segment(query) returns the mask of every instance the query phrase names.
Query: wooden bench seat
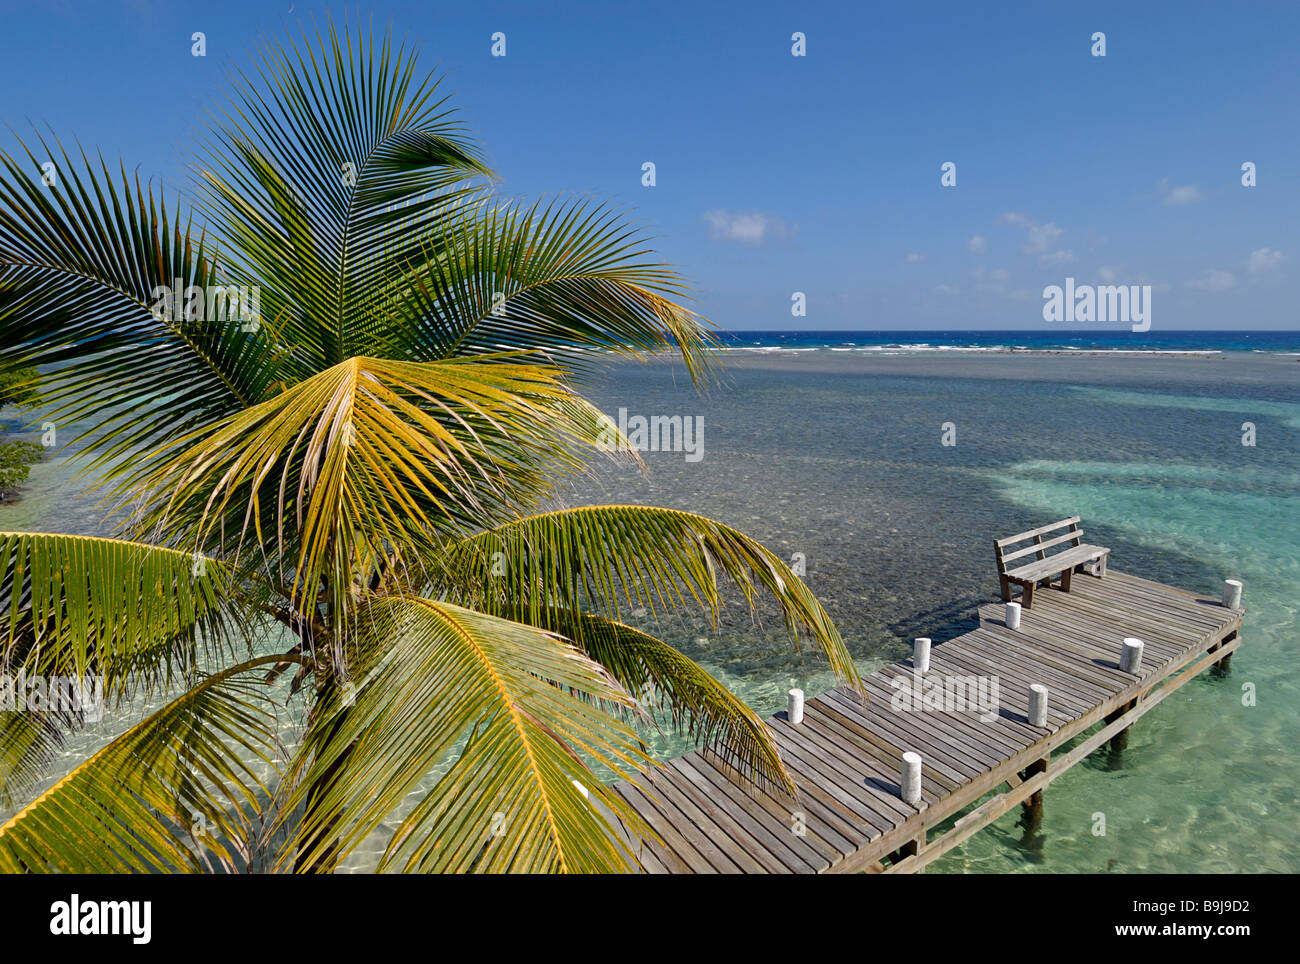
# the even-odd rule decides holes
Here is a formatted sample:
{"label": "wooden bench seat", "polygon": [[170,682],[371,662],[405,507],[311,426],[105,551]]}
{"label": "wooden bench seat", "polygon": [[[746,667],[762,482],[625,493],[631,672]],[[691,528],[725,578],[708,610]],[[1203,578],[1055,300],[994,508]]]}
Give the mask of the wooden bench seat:
{"label": "wooden bench seat", "polygon": [[[1076,571],[1085,571],[1099,578],[1105,575],[1109,548],[1082,543],[1083,530],[1078,525],[1080,518],[1075,516],[1044,526],[994,541],[1002,598],[1007,601],[1011,600],[1012,584],[1022,588],[1022,605],[1027,609],[1032,607],[1034,589],[1040,582],[1060,576],[1060,589],[1069,593],[1072,574]],[[1029,541],[1028,545],[1018,548],[1013,546]],[[1026,560],[1018,565],[1010,565],[1018,560]]]}

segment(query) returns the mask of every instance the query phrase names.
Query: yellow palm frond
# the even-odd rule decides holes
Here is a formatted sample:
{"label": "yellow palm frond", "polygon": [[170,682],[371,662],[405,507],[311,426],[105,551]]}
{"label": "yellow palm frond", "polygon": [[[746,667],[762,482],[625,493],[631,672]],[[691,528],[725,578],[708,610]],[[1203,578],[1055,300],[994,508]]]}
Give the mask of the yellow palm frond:
{"label": "yellow palm frond", "polygon": [[212,860],[231,870],[244,868],[281,760],[274,707],[260,678],[263,669],[281,658],[273,656],[250,660],[207,678],[87,759],[0,827],[0,872],[120,873],[199,872],[210,870]]}
{"label": "yellow palm frond", "polygon": [[641,840],[652,835],[632,810],[593,776],[583,758],[623,776],[650,765],[633,733],[604,707],[634,707],[633,701],[601,667],[559,637],[534,628],[418,596],[375,597],[361,610],[357,681],[334,690],[310,729],[303,752],[311,757],[289,806],[302,805],[307,815],[291,841],[285,858],[314,863],[327,854],[346,855],[395,810],[441,763],[446,769],[396,829],[380,868],[427,872],[592,872],[629,869],[633,864],[617,827]]}

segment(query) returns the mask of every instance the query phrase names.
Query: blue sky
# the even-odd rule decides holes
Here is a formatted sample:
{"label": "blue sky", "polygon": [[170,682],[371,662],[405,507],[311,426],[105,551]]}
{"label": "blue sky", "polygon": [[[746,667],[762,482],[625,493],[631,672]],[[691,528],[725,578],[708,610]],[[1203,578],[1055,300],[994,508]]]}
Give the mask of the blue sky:
{"label": "blue sky", "polygon": [[[333,7],[302,1],[130,2],[0,3],[0,123],[25,133],[35,121],[170,184],[181,182],[181,147],[222,92],[225,64],[242,61],[259,36],[348,12],[421,42],[426,66],[438,66],[509,193],[526,197],[570,191],[613,201],[656,237],[656,246],[694,284],[698,309],[725,329],[1044,328],[1042,289],[1065,280],[1152,284],[1152,328],[1300,328],[1295,285],[1300,253],[1300,4],[999,4],[993,13],[958,4],[594,3],[384,3]],[[807,317],[791,318],[791,293],[806,293]],[[940,186],[940,165],[956,163],[957,187]],[[1241,186],[1241,164],[1256,164],[1257,187]],[[190,55],[194,31],[206,33],[206,58]],[[495,31],[506,34],[506,57],[490,55]],[[1106,34],[1106,57],[1090,55],[1095,31]],[[806,35],[806,57],[791,56],[792,35]],[[656,164],[656,186],[640,184],[645,161]]]}

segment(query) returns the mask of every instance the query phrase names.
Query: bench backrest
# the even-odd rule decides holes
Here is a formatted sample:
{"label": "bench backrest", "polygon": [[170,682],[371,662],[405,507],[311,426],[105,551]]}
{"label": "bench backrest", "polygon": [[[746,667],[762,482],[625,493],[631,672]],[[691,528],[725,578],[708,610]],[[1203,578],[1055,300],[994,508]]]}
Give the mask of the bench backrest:
{"label": "bench backrest", "polygon": [[[1029,557],[1044,559],[1052,555],[1047,550],[1052,549],[1058,552],[1081,544],[1083,530],[1079,528],[1080,517],[1075,516],[994,541],[995,552],[999,574],[1006,573],[1009,563],[1025,564],[1033,560]],[[1016,548],[1017,543],[1027,543],[1024,547]]]}

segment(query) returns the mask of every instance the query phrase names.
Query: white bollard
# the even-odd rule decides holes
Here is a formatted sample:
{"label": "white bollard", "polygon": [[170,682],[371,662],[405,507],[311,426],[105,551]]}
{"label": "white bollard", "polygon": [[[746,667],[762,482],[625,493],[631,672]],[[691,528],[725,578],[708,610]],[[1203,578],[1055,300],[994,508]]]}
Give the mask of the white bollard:
{"label": "white bollard", "polygon": [[909,751],[903,754],[901,779],[902,799],[912,805],[919,805],[921,798],[921,777],[922,757],[917,753]]}
{"label": "white bollard", "polygon": [[1223,596],[1223,604],[1226,608],[1235,609],[1241,608],[1241,602],[1243,589],[1243,585],[1241,581],[1229,579],[1224,581]]}
{"label": "white bollard", "polygon": [[787,714],[788,722],[792,724],[797,725],[802,722],[804,715],[804,692],[800,689],[797,688],[788,690],[788,703]]}
{"label": "white bollard", "polygon": [[1144,643],[1139,638],[1124,638],[1120,662],[1120,669],[1127,673],[1138,674],[1141,667],[1141,661]]}
{"label": "white bollard", "polygon": [[913,663],[914,669],[922,673],[928,672],[930,659],[931,639],[922,637],[914,639]]}
{"label": "white bollard", "polygon": [[1021,619],[1021,604],[1017,602],[1007,602],[1005,609],[1005,620],[1006,626],[1010,629],[1015,630],[1020,627]]}
{"label": "white bollard", "polygon": [[1037,727],[1046,727],[1047,709],[1047,703],[1049,692],[1048,687],[1041,684],[1031,684],[1030,688],[1028,717],[1031,724]]}

